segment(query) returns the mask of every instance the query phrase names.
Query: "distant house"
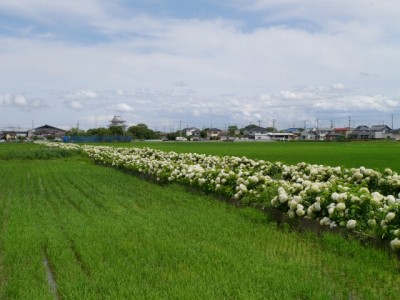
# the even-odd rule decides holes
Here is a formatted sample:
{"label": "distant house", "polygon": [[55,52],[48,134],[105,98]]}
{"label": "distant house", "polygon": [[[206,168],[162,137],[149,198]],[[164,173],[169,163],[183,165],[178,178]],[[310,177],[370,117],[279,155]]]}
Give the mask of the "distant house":
{"label": "distant house", "polygon": [[349,136],[350,138],[355,139],[383,139],[392,138],[393,134],[391,128],[386,125],[374,125],[370,127],[369,127],[365,125],[362,125],[357,127],[353,130]]}
{"label": "distant house", "polygon": [[207,130],[207,137],[210,139],[219,139],[220,133],[221,135],[222,130],[221,130],[217,128],[211,128]]}
{"label": "distant house", "polygon": [[345,136],[343,134],[331,132],[332,133],[328,133],[325,137],[325,140],[328,141],[336,141],[345,139]]}
{"label": "distant house", "polygon": [[371,137],[371,132],[369,131],[369,127],[365,125],[360,125],[353,129],[349,137],[353,139],[370,139],[374,137],[372,135]]}
{"label": "distant house", "polygon": [[374,135],[373,139],[387,139],[392,138],[392,129],[386,125],[374,125],[370,127],[370,131],[372,131]]}
{"label": "distant house", "polygon": [[46,125],[39,127],[35,128],[33,131],[33,135],[35,135],[39,137],[47,138],[49,137],[56,138],[60,138],[65,135],[65,130],[51,126],[46,124]]}
{"label": "distant house", "polygon": [[393,130],[392,131],[392,138],[396,140],[400,140],[400,127],[399,129]]}
{"label": "distant house", "polygon": [[350,134],[352,129],[349,127],[343,127],[339,128],[335,128],[333,129],[333,133],[337,135],[338,137],[343,136],[341,137],[347,138],[349,137],[349,133]]}
{"label": "distant house", "polygon": [[284,130],[284,132],[296,134],[300,134],[300,132],[301,132],[299,128],[288,128]]}
{"label": "distant house", "polygon": [[255,134],[254,139],[257,141],[285,141],[292,140],[296,138],[296,135],[292,133],[284,132],[269,132],[267,133],[259,133]]}
{"label": "distant house", "polygon": [[267,129],[259,126],[254,125],[250,125],[243,128],[243,132],[244,136],[251,139],[255,139],[255,136],[258,135],[262,135],[267,133]]}
{"label": "distant house", "polygon": [[321,141],[326,140],[328,135],[333,133],[333,129],[331,128],[309,128],[311,129],[306,129],[302,131],[300,136],[301,140],[317,140]]}
{"label": "distant house", "polygon": [[18,130],[20,131],[13,130],[9,130],[11,131],[4,131],[0,132],[0,140],[13,141],[20,139],[24,139],[28,137],[28,131],[24,131]]}
{"label": "distant house", "polygon": [[190,127],[182,130],[182,134],[186,136],[186,137],[190,137],[191,140],[200,140],[200,136],[201,132],[200,129],[199,129],[195,127]]}
{"label": "distant house", "polygon": [[235,139],[235,137],[231,136],[230,135],[228,131],[221,131],[221,133],[219,135],[219,139],[222,141],[234,141]]}

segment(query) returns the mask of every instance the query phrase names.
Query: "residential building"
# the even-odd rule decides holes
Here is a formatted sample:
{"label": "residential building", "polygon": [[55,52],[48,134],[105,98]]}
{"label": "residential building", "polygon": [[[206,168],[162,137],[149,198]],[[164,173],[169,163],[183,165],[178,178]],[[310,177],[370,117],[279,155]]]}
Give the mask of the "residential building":
{"label": "residential building", "polygon": [[268,133],[267,132],[266,128],[265,128],[258,126],[254,125],[250,125],[243,128],[243,135],[248,138],[253,139],[254,139],[256,135],[264,134]]}
{"label": "residential building", "polygon": [[259,133],[255,134],[254,139],[257,141],[283,141],[294,140],[296,137],[296,135],[292,133],[284,132],[268,132],[266,133]]}
{"label": "residential building", "polygon": [[64,136],[66,131],[62,129],[51,126],[46,124],[46,125],[39,127],[35,128],[33,131],[33,135],[40,137],[46,138],[49,137],[56,138],[60,138]]}
{"label": "residential building", "polygon": [[13,141],[20,139],[26,139],[28,136],[28,131],[24,131],[18,130],[19,131],[13,130],[9,130],[11,131],[4,131],[0,132],[0,140]]}
{"label": "residential building", "polygon": [[212,139],[219,139],[220,133],[223,131],[217,128],[211,128],[207,130],[207,138]]}
{"label": "residential building", "polygon": [[392,138],[393,134],[391,128],[386,125],[374,125],[370,127],[369,127],[365,125],[362,125],[357,127],[353,130],[349,136],[350,138],[355,139],[385,139]]}
{"label": "residential building", "polygon": [[343,136],[344,138],[348,138],[350,134],[352,129],[349,127],[344,127],[340,128],[335,128],[333,129],[333,133],[339,135],[339,136]]}
{"label": "residential building", "polygon": [[329,134],[333,133],[333,129],[331,128],[309,128],[311,129],[306,129],[302,131],[300,136],[301,140],[317,140],[321,141],[326,139]]}
{"label": "residential building", "polygon": [[200,136],[201,132],[200,129],[199,129],[195,127],[190,127],[182,130],[182,134],[185,136],[190,138],[190,140],[200,140]]}

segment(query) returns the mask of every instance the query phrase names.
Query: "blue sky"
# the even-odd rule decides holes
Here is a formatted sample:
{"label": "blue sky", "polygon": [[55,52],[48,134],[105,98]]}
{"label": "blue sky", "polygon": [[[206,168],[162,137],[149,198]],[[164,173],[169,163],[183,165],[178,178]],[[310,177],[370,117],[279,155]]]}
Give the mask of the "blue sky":
{"label": "blue sky", "polygon": [[78,124],[85,129],[108,125],[113,115],[121,115],[130,125],[145,123],[157,130],[177,129],[180,124],[202,128],[210,126],[224,128],[232,124],[243,126],[253,123],[268,127],[275,123],[278,128],[312,126],[329,126],[345,127],[351,116],[351,126],[383,124],[400,128],[400,3],[396,0],[346,0],[326,1],[304,0],[223,0],[216,1],[118,0],[51,1],[47,0],[0,0],[0,128],[17,127],[26,128],[48,124],[67,129]]}

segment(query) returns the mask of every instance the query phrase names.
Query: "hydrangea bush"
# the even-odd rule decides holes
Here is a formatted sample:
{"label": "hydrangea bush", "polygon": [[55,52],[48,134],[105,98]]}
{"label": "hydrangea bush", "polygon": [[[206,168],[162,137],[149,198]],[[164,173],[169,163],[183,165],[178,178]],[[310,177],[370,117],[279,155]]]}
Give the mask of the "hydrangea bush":
{"label": "hydrangea bush", "polygon": [[66,147],[70,149],[80,148],[98,163],[117,167],[148,175],[160,182],[176,182],[235,199],[244,203],[253,203],[266,207],[272,207],[284,212],[291,218],[306,218],[317,220],[322,226],[341,227],[390,239],[393,250],[400,250],[400,175],[388,168],[383,173],[367,168],[344,168],[310,164],[303,162],[296,165],[288,166],[280,162],[270,162],[262,160],[253,160],[245,157],[223,156],[215,156],[193,153],[185,153],[165,152],[149,148],[119,148],[104,146],[82,146],[71,144],[49,143],[51,147]]}

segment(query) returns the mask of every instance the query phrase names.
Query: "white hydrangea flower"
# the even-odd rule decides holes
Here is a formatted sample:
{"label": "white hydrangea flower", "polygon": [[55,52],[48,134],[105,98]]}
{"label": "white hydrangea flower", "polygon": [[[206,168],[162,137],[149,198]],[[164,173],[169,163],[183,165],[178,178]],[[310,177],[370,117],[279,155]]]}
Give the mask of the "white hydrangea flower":
{"label": "white hydrangea flower", "polygon": [[339,198],[339,194],[337,192],[333,192],[335,193],[332,193],[331,198],[332,200],[337,201]]}
{"label": "white hydrangea flower", "polygon": [[339,211],[343,211],[347,208],[346,207],[345,203],[341,202],[336,205],[336,209]]}
{"label": "white hydrangea flower", "polygon": [[328,209],[329,216],[330,215],[332,215],[334,213],[335,209],[335,205],[333,204],[334,205],[331,204]]}
{"label": "white hydrangea flower", "polygon": [[288,195],[285,193],[280,193],[278,197],[280,202],[283,203],[285,203],[288,199]]}
{"label": "white hydrangea flower", "polygon": [[386,215],[385,219],[388,223],[389,222],[395,218],[396,214],[392,212],[390,212]]}
{"label": "white hydrangea flower", "polygon": [[298,203],[293,199],[288,202],[289,207],[291,210],[295,210],[297,209],[297,205]]}
{"label": "white hydrangea flower", "polygon": [[242,192],[247,192],[247,189],[246,185],[242,184],[241,185],[240,183],[239,188]]}
{"label": "white hydrangea flower", "polygon": [[386,200],[389,206],[390,205],[394,205],[396,202],[396,200],[394,196],[392,195],[388,195],[386,198]]}
{"label": "white hydrangea flower", "polygon": [[393,250],[396,251],[400,249],[400,240],[397,238],[396,238],[390,242],[390,245]]}
{"label": "white hydrangea flower", "polygon": [[320,225],[328,225],[332,222],[331,221],[329,217],[325,217],[320,220]]}
{"label": "white hydrangea flower", "polygon": [[312,206],[314,211],[320,211],[321,209],[320,203],[319,202],[315,202]]}
{"label": "white hydrangea flower", "polygon": [[349,220],[348,222],[347,220],[346,228],[350,230],[352,230],[356,228],[357,222],[356,220]]}
{"label": "white hydrangea flower", "polygon": [[303,208],[298,209],[296,210],[296,214],[300,217],[304,216],[305,214],[305,210],[304,212]]}

